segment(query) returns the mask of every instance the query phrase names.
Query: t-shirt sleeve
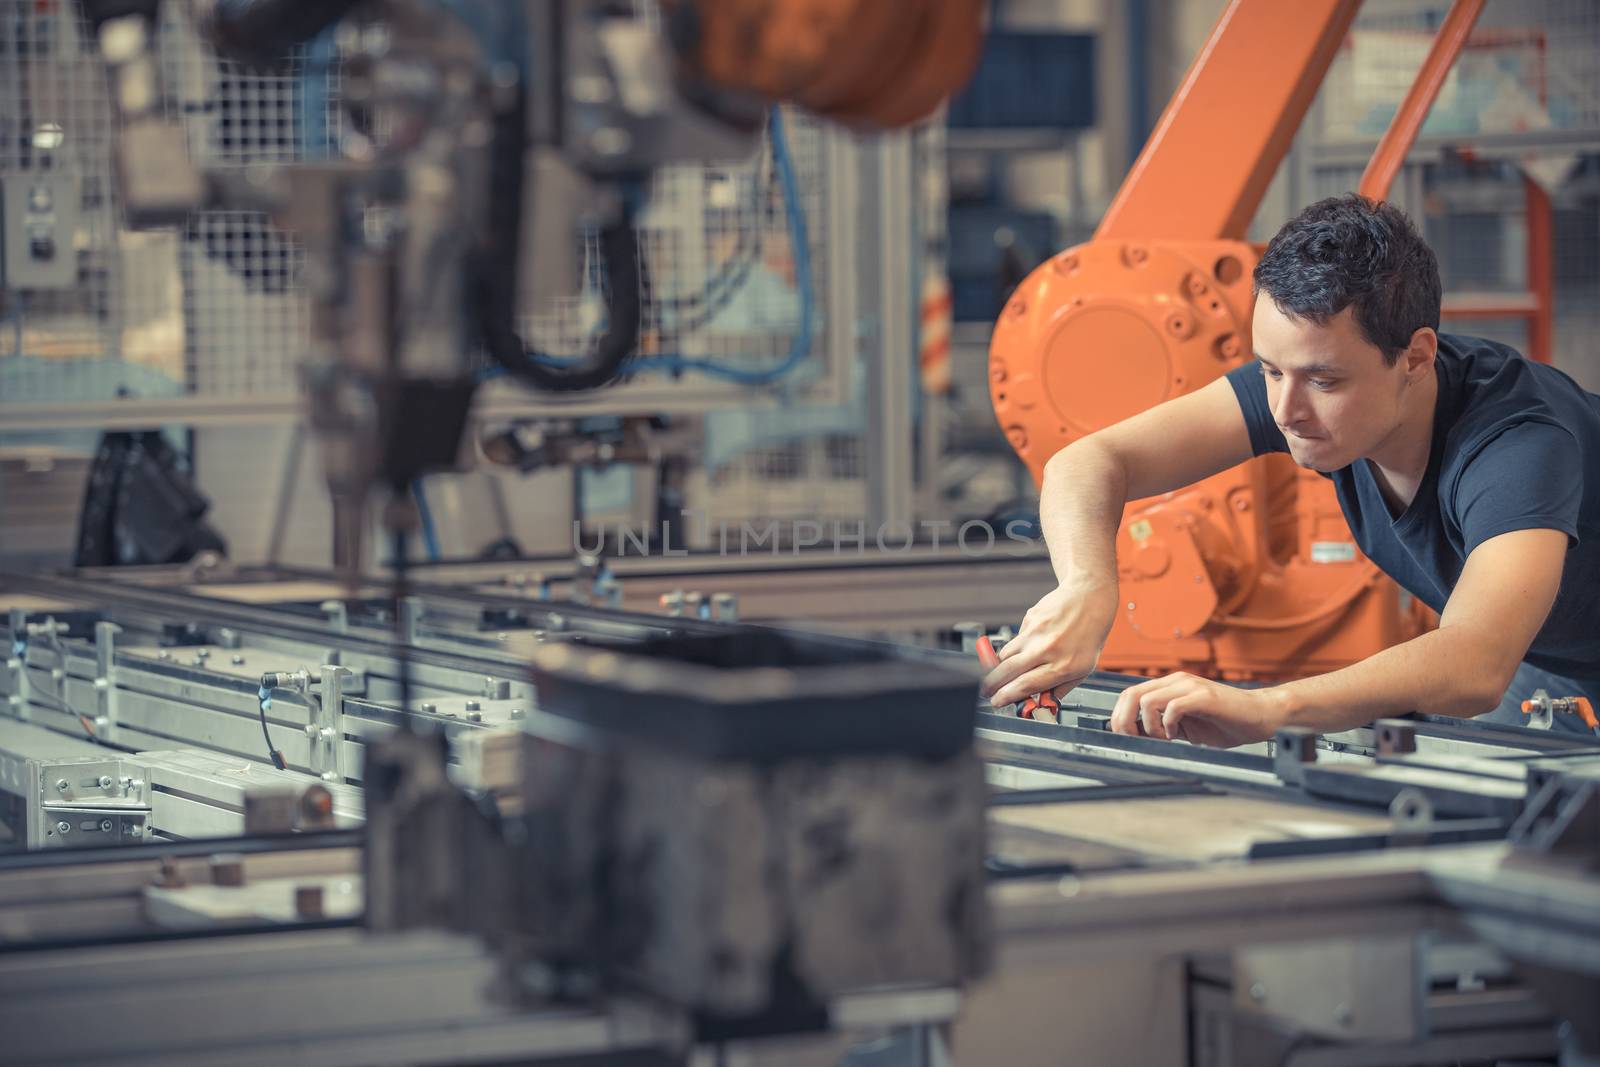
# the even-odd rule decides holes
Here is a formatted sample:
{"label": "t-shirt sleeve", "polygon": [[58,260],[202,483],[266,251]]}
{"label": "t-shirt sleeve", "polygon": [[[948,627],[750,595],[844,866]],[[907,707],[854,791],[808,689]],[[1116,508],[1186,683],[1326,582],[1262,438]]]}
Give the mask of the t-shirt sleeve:
{"label": "t-shirt sleeve", "polygon": [[1527,529],[1557,529],[1567,534],[1571,545],[1578,543],[1578,526],[1584,486],[1583,453],[1574,435],[1563,427],[1547,422],[1523,422],[1506,429],[1475,450],[1460,473],[1454,494],[1453,511],[1462,533],[1464,553],[1468,554],[1480,544],[1500,534]]}
{"label": "t-shirt sleeve", "polygon": [[1236,395],[1245,419],[1254,456],[1277,452],[1288,452],[1287,444],[1270,411],[1263,374],[1259,364],[1253,360],[1228,372],[1226,376]]}

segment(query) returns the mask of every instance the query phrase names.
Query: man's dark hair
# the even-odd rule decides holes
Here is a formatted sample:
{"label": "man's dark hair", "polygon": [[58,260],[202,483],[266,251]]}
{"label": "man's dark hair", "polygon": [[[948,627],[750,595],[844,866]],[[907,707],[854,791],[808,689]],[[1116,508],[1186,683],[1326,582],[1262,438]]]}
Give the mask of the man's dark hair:
{"label": "man's dark hair", "polygon": [[1436,256],[1404,213],[1388,203],[1376,202],[1352,193],[1314,203],[1283,226],[1271,240],[1253,273],[1255,292],[1268,296],[1285,315],[1321,326],[1350,306],[1362,335],[1382,352],[1391,367],[1419,328],[1439,328],[1442,287]]}

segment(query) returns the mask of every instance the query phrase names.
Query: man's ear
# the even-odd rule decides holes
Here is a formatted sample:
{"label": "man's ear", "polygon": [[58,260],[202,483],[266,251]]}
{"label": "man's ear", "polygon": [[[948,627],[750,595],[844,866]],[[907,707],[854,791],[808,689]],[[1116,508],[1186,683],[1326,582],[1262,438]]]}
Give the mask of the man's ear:
{"label": "man's ear", "polygon": [[1414,383],[1432,372],[1437,352],[1438,342],[1437,334],[1432,328],[1425,327],[1415,330],[1407,347],[1402,353],[1400,358],[1405,363],[1407,380]]}

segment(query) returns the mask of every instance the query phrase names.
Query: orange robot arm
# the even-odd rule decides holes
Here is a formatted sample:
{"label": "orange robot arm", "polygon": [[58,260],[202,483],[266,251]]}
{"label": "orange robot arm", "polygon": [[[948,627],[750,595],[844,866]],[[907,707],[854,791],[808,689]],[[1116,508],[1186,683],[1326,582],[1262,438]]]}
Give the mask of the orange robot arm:
{"label": "orange robot arm", "polygon": [[[1046,460],[1067,443],[1175,396],[1199,388],[1250,358],[1251,273],[1261,251],[1244,240],[1247,228],[1355,17],[1360,0],[1230,0],[1090,242],[1053,256],[1020,285],[996,323],[989,353],[993,407],[1009,441],[1039,480]],[[1357,551],[1329,482],[1284,457],[1268,455],[1164,497],[1131,504],[1118,537],[1119,578],[1125,604],[1100,658],[1104,669],[1149,673],[1185,669],[1229,678],[1272,679],[1321,672],[1354,662],[1418,632],[1420,613],[1401,609],[1399,590]],[[1482,0],[1457,0],[1363,181],[1361,192],[1381,199],[1482,5]]]}

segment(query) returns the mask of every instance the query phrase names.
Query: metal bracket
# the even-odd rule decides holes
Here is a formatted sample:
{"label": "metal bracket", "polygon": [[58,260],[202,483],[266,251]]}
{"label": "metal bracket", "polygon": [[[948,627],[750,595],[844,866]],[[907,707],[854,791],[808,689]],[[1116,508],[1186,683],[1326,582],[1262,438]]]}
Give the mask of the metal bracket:
{"label": "metal bracket", "polygon": [[1304,783],[1306,765],[1316,762],[1317,756],[1316,745],[1317,735],[1314,731],[1297,727],[1286,727],[1277,731],[1274,740],[1274,771],[1286,785],[1300,785]]}
{"label": "metal bracket", "polygon": [[150,799],[145,766],[122,759],[83,759],[58,761],[30,760],[26,761],[29,847],[66,847],[136,842],[147,832]]}
{"label": "metal bracket", "polygon": [[324,664],[321,669],[321,693],[307,695],[310,720],[306,729],[309,741],[309,755],[311,770],[325,781],[340,782],[344,781],[343,751],[344,747],[343,710],[343,698],[346,679],[350,677],[352,671],[335,664]]}
{"label": "metal bracket", "polygon": [[95,624],[96,651],[96,673],[94,681],[97,703],[94,724],[98,740],[109,743],[118,743],[118,694],[115,661],[115,635],[121,632],[121,627],[112,622],[102,621]]}
{"label": "metal bracket", "polygon": [[400,599],[398,607],[398,624],[400,640],[405,646],[416,647],[419,625],[425,611],[424,601],[418,596],[407,596]]}
{"label": "metal bracket", "polygon": [[9,694],[7,700],[9,714],[23,722],[32,721],[30,684],[26,663],[27,636],[26,625],[26,613],[24,609],[13,607],[9,613],[9,623],[11,638],[11,647],[5,664],[10,677]]}

